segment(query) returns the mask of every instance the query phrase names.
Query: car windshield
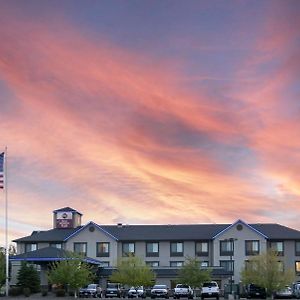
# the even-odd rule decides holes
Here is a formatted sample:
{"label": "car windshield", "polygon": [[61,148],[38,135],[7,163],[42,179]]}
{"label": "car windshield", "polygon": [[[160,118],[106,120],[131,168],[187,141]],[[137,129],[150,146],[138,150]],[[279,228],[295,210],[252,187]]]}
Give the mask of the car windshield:
{"label": "car windshield", "polygon": [[94,289],[96,288],[96,284],[89,284],[87,287],[87,288]]}
{"label": "car windshield", "polygon": [[263,288],[252,284],[250,286],[250,290],[259,291],[259,290],[263,290]]}
{"label": "car windshield", "polygon": [[107,288],[118,288],[118,284],[109,283],[108,285],[107,283]]}
{"label": "car windshield", "polygon": [[215,287],[218,285],[214,282],[205,282],[203,285],[203,287]]}
{"label": "car windshield", "polygon": [[178,288],[189,288],[189,286],[187,285],[182,284],[178,284],[177,287]]}
{"label": "car windshield", "polygon": [[157,289],[167,289],[167,286],[165,285],[156,285],[152,288]]}

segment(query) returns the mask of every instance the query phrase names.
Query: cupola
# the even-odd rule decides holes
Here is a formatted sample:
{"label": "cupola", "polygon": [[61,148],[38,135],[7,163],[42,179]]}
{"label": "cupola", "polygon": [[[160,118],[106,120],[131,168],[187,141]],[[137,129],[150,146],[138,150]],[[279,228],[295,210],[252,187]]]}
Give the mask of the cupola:
{"label": "cupola", "polygon": [[79,226],[81,226],[81,220],[82,214],[76,210],[72,208],[68,207],[63,207],[65,208],[58,209],[53,211],[53,228],[75,228]]}

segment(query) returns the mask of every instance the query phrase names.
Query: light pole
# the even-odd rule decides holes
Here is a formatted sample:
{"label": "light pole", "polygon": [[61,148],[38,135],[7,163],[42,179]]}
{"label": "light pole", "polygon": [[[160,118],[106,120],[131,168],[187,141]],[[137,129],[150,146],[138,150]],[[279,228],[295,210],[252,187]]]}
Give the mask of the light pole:
{"label": "light pole", "polygon": [[226,240],[230,242],[230,263],[231,269],[230,267],[231,271],[230,269],[231,273],[230,274],[230,294],[232,294],[232,286],[233,278],[234,266],[233,262],[232,258],[233,260],[234,250],[234,241],[238,240],[235,238],[228,238],[230,239]]}

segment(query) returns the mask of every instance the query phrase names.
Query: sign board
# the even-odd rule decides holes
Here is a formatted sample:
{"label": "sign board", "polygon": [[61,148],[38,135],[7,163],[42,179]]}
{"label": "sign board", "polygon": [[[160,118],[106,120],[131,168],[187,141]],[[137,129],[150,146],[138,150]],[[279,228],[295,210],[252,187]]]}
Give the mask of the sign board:
{"label": "sign board", "polygon": [[56,221],[56,228],[73,228],[73,217],[72,212],[57,212]]}

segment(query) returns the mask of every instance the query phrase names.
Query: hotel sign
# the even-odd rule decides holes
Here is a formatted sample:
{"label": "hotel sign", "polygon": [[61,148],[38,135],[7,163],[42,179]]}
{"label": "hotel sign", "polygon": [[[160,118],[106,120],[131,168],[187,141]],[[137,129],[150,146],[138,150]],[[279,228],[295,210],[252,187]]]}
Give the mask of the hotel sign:
{"label": "hotel sign", "polygon": [[73,217],[72,212],[58,212],[56,218],[56,228],[73,228]]}

